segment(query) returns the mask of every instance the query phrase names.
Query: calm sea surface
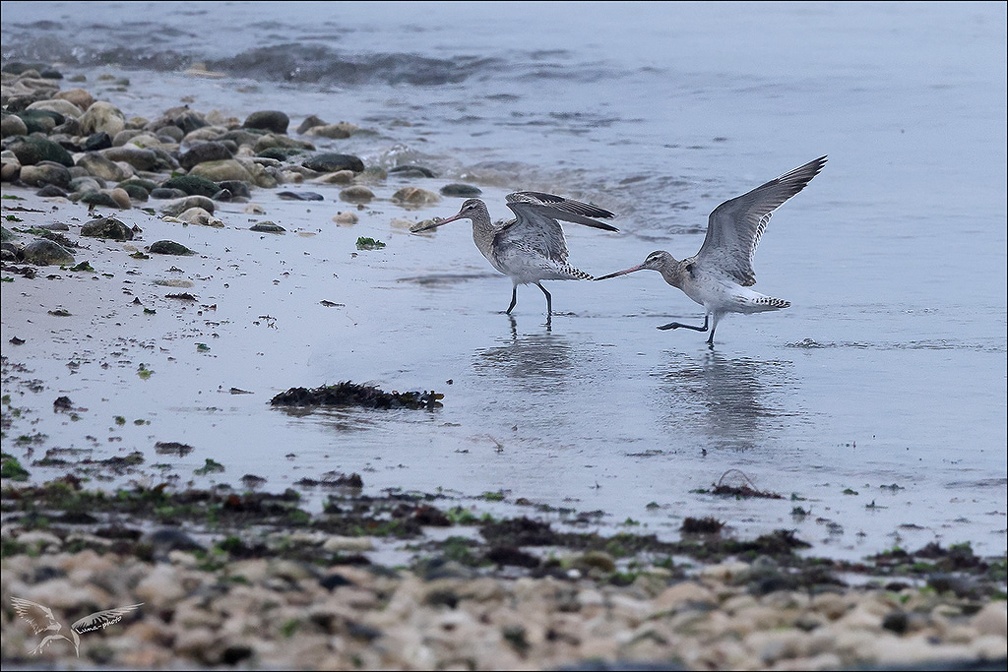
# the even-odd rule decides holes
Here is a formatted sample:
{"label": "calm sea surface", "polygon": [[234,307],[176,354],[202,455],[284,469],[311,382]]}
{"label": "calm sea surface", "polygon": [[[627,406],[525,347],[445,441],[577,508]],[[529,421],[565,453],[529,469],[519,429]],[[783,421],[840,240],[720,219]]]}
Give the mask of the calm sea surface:
{"label": "calm sea surface", "polygon": [[[375,130],[338,145],[371,165],[423,164],[439,174],[426,188],[458,180],[481,185],[493,216],[505,216],[504,193],[533,188],[589,200],[618,213],[619,234],[569,230],[572,263],[596,276],[635,264],[657,248],[682,258],[700,249],[709,212],[720,203],[822,154],[830,155],[823,173],[775,214],[756,256],[757,290],[792,301],[788,311],[723,320],[713,353],[700,333],[654,329],[674,319],[700,324],[703,310],[650,272],[599,283],[550,283],[556,314],[547,330],[539,290],[522,286],[513,321],[503,314],[511,287],[479,258],[463,223],[429,237],[405,236],[352,291],[371,291],[371,309],[354,312],[352,338],[329,338],[310,325],[286,338],[311,344],[298,380],[276,380],[275,388],[350,380],[403,389],[436,388],[447,396],[438,414],[393,416],[323,413],[298,418],[261,410],[263,394],[212,415],[180,402],[191,437],[226,434],[248,445],[229,473],[264,472],[294,481],[278,446],[298,445],[301,470],[363,471],[368,486],[453,491],[467,497],[498,490],[550,506],[604,511],[611,526],[630,521],[673,537],[685,515],[716,515],[742,534],[789,527],[826,555],[854,557],[893,547],[970,541],[979,553],[1004,553],[1006,541],[1006,350],[1006,3],[227,3],[3,2],[2,62],[46,62],[132,115],[153,116],[184,101],[201,112],[216,109],[241,118],[255,110],[283,109],[296,125],[310,114]],[[786,499],[723,501],[703,493],[727,471]],[[453,215],[458,205],[449,199],[427,215]],[[129,79],[129,87],[98,80],[104,72]],[[196,63],[220,78],[184,75]],[[334,277],[308,269],[304,285]],[[299,305],[277,306],[278,319]]]}

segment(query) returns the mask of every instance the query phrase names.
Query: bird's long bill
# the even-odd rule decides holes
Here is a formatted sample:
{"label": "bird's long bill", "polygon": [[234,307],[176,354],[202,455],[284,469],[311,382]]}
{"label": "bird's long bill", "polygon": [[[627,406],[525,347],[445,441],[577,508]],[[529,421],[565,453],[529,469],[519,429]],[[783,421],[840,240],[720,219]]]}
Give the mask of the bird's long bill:
{"label": "bird's long bill", "polygon": [[448,218],[442,219],[436,217],[431,220],[426,221],[413,225],[410,229],[411,232],[416,233],[431,230],[453,221],[460,219],[460,214]]}
{"label": "bird's long bill", "polygon": [[644,269],[646,267],[642,264],[640,265],[634,266],[626,269],[595,278],[596,281],[608,279],[624,275]]}

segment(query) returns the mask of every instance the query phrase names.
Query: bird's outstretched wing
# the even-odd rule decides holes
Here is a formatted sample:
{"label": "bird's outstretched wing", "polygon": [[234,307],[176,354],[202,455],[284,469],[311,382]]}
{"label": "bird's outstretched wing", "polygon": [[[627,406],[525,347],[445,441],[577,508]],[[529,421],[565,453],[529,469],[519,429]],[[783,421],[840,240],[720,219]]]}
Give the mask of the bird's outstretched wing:
{"label": "bird's outstretched wing", "polygon": [[506,195],[507,206],[516,214],[519,222],[523,219],[547,219],[567,221],[610,231],[619,231],[615,226],[597,220],[615,217],[614,213],[592,205],[541,192],[523,191]]}
{"label": "bird's outstretched wing", "polygon": [[828,159],[825,155],[788,172],[741,196],[722,203],[711,213],[704,243],[696,256],[698,262],[717,267],[727,273],[742,286],[751,286],[756,282],[752,262],[756,249],[774,210],[801,191],[822,169]]}
{"label": "bird's outstretched wing", "polygon": [[35,634],[49,630],[60,631],[61,625],[56,621],[50,608],[44,606],[26,599],[15,597],[11,598],[16,613],[30,624]]}
{"label": "bird's outstretched wing", "polygon": [[84,617],[76,621],[71,625],[71,629],[76,633],[81,634],[103,628],[107,625],[120,619],[124,616],[140,607],[143,603],[130,605],[99,611]]}

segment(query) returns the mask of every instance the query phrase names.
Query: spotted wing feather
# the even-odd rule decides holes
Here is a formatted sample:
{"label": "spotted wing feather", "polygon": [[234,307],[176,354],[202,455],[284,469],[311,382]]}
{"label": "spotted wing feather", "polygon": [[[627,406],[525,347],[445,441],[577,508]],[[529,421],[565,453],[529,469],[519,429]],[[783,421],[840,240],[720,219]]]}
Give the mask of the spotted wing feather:
{"label": "spotted wing feather", "polygon": [[722,203],[710,215],[708,228],[704,242],[696,257],[697,263],[723,271],[743,286],[755,285],[755,275],[752,265],[754,254],[773,212],[785,202],[798,193],[820,172],[828,159],[823,156],[790,171],[741,196]]}
{"label": "spotted wing feather", "polygon": [[507,206],[516,214],[517,222],[527,219],[551,219],[577,223],[609,231],[619,231],[615,226],[597,220],[615,217],[614,213],[592,205],[541,192],[523,191],[506,195]]}

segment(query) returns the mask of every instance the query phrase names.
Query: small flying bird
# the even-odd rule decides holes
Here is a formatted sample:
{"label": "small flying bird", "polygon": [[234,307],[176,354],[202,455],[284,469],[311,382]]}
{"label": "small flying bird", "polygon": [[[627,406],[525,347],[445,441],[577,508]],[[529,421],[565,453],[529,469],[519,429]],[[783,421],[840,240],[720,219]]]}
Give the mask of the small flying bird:
{"label": "small flying bird", "polygon": [[84,617],[73,623],[68,630],[73,640],[60,633],[62,626],[55,618],[50,608],[23,598],[13,597],[11,599],[16,613],[30,624],[35,634],[51,631],[53,634],[46,635],[31,653],[37,654],[54,641],[62,639],[72,643],[79,658],[80,634],[103,628],[112,623],[116,622],[129,613],[140,607],[143,603],[99,611]]}
{"label": "small flying bird", "polygon": [[478,199],[466,199],[457,215],[444,219],[437,218],[410,229],[414,232],[426,231],[460,219],[468,219],[472,222],[473,238],[477,248],[496,270],[512,279],[513,286],[512,299],[506,313],[510,314],[517,302],[517,285],[522,284],[535,284],[546,296],[548,317],[552,315],[551,296],[540,282],[544,280],[592,280],[593,276],[570,265],[565,237],[558,220],[580,224],[608,231],[619,231],[616,227],[597,220],[612,218],[614,214],[599,207],[541,192],[523,191],[506,195],[507,206],[516,214],[514,219],[493,222],[484,202]]}
{"label": "small flying bird", "polygon": [[706,343],[713,350],[715,329],[722,317],[729,313],[748,314],[782,309],[791,306],[789,301],[764,295],[749,288],[756,283],[752,262],[758,244],[774,211],[806,186],[824,167],[828,157],[823,156],[792,170],[741,196],[722,203],[711,213],[704,243],[695,256],[679,261],[665,251],[651,252],[642,264],[597,278],[603,280],[646,269],[658,271],[667,283],[682,290],[688,297],[705,308],[704,324],[699,326],[674,322],[657,327],[662,330],[684,328],[702,332],[711,331]]}

